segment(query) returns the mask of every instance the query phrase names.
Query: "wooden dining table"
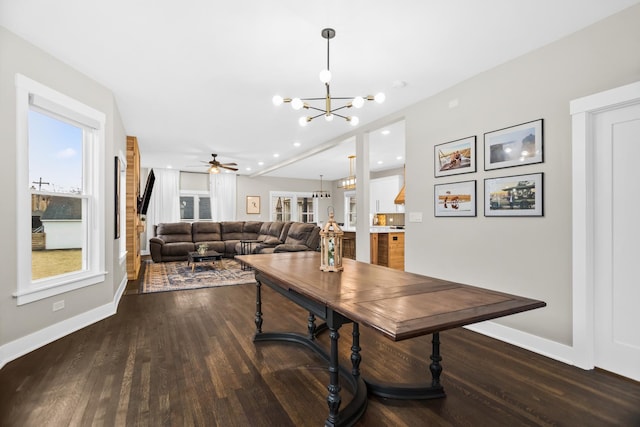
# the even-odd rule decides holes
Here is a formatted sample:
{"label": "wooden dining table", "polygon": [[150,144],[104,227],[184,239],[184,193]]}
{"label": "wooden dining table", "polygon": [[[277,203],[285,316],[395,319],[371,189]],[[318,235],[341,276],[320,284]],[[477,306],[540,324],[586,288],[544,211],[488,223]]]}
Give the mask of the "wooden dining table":
{"label": "wooden dining table", "polygon": [[[266,341],[283,341],[301,344],[328,360],[329,381],[327,401],[329,413],[324,426],[341,426],[354,424],[366,410],[368,393],[388,398],[403,399],[428,399],[445,397],[445,393],[440,378],[442,371],[439,332],[446,330],[546,306],[545,302],[473,286],[461,284],[344,258],[342,272],[324,272],[320,270],[320,254],[316,252],[298,252],[236,256],[239,260],[254,269],[256,278],[255,342]],[[395,384],[369,380],[360,375],[360,361],[359,325],[371,328],[391,340],[398,341],[431,334],[432,338],[429,370],[432,378],[418,384]],[[260,289],[264,284],[308,311],[305,333],[293,332],[263,332],[262,294]],[[341,325],[353,324],[350,367],[340,366],[338,346]],[[352,400],[341,409],[341,377],[353,393]],[[327,329],[329,333],[330,347],[328,352],[316,340],[317,335]],[[324,323],[317,325],[315,319],[321,319]]]}

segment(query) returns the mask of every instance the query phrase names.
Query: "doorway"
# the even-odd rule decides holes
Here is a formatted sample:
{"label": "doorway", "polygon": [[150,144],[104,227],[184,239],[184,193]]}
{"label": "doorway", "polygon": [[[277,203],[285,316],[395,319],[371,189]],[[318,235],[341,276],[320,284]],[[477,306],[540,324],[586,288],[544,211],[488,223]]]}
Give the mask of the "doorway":
{"label": "doorway", "polygon": [[640,337],[636,325],[640,324],[640,311],[636,307],[640,298],[640,290],[634,268],[637,261],[636,243],[640,237],[640,226],[635,219],[640,205],[636,183],[640,180],[640,169],[634,163],[640,156],[640,82],[577,100],[571,103],[573,126],[573,216],[574,346],[577,365],[589,369],[595,366],[640,381]]}

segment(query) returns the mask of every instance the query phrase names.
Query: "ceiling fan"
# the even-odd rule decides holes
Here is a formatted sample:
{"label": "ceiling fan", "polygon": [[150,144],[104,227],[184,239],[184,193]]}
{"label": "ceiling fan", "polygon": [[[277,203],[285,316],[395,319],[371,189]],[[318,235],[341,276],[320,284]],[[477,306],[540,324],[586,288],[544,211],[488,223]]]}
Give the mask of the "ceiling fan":
{"label": "ceiling fan", "polygon": [[237,171],[239,169],[233,166],[237,166],[237,163],[223,163],[219,162],[216,158],[218,154],[212,154],[213,159],[208,162],[210,165],[209,169],[209,173],[215,174],[220,173],[220,169],[225,169],[233,171]]}

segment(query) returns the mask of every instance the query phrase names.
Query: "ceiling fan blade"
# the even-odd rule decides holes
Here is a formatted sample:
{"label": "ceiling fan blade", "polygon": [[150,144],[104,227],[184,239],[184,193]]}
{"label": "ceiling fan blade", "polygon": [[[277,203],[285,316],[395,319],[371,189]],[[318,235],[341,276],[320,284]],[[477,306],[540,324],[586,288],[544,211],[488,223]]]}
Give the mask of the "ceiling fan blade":
{"label": "ceiling fan blade", "polygon": [[230,166],[237,166],[237,163],[221,163],[221,165]]}
{"label": "ceiling fan blade", "polygon": [[219,167],[225,169],[229,170],[236,171],[239,169],[237,168],[230,167],[222,164],[220,165],[219,166]]}

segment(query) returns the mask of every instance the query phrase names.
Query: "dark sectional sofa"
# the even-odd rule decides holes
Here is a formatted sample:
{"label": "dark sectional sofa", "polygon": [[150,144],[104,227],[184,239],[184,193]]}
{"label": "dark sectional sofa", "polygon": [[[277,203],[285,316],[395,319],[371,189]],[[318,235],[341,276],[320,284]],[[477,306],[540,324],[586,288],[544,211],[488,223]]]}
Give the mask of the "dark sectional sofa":
{"label": "dark sectional sofa", "polygon": [[220,253],[226,257],[232,257],[241,253],[241,240],[258,240],[248,245],[251,253],[264,253],[310,251],[318,250],[320,239],[320,228],[315,224],[292,222],[226,221],[228,222],[161,223],[154,227],[155,237],[150,238],[150,253],[154,262],[187,260],[188,253],[196,250],[200,244],[207,244],[209,249]]}

